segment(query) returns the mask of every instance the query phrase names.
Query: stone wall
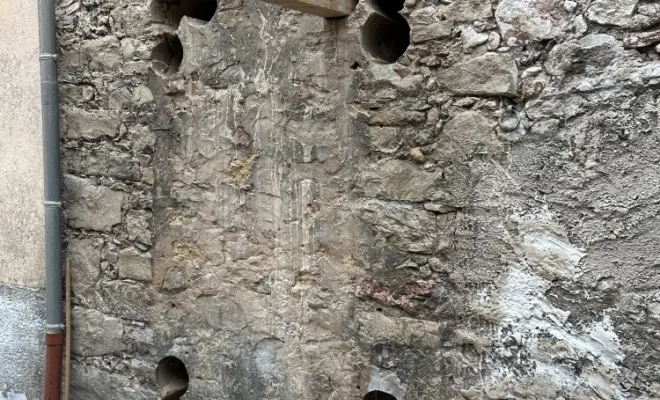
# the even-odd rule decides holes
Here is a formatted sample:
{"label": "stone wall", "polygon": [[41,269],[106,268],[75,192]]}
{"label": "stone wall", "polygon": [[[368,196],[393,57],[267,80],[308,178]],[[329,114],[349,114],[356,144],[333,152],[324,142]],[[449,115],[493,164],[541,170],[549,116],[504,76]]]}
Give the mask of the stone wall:
{"label": "stone wall", "polygon": [[[653,47],[660,35],[650,30],[660,21],[660,7],[635,1],[466,0],[444,1],[407,0],[402,9],[375,0],[360,4],[347,19],[327,20],[282,9],[256,0],[209,2],[188,0],[182,4],[128,0],[62,0],[58,7],[61,71],[67,253],[74,267],[74,400],[177,398],[188,382],[187,399],[360,399],[372,389],[390,393],[400,400],[453,399],[649,399],[659,397],[660,293],[659,253],[660,171],[656,94],[660,79],[660,63]],[[187,374],[165,362],[156,378],[156,366],[165,356],[183,361]]]}

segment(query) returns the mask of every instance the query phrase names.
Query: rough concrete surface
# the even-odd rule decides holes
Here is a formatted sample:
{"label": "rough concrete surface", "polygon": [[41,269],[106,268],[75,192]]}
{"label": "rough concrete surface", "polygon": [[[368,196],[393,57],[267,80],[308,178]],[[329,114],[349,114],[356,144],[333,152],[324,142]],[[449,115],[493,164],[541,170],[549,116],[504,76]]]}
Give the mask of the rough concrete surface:
{"label": "rough concrete surface", "polygon": [[2,333],[0,337],[0,399],[7,400],[37,399],[42,397],[44,353],[44,327],[45,311],[43,293],[30,289],[14,287],[0,285],[0,310]]}
{"label": "rough concrete surface", "polygon": [[156,364],[165,356],[176,356],[186,364],[190,380],[184,399],[292,399],[359,400],[370,390],[385,391],[400,400],[455,399],[652,399],[660,397],[660,275],[659,271],[660,153],[657,94],[660,64],[653,32],[660,19],[660,7],[635,1],[458,0],[443,2],[407,0],[400,14],[408,22],[412,43],[394,65],[375,62],[361,46],[362,26],[374,9],[361,3],[347,19],[326,20],[253,0],[222,0],[210,15],[183,16],[162,4],[133,0],[62,0],[58,5],[62,110],[68,253],[74,266],[75,310],[74,400],[157,399]]}

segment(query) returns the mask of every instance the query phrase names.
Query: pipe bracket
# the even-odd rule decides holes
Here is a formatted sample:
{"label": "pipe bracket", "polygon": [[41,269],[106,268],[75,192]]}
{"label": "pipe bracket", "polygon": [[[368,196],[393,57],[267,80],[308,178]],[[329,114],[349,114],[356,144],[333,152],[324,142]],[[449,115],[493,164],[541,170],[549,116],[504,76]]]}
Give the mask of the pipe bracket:
{"label": "pipe bracket", "polygon": [[61,208],[61,202],[57,201],[44,201],[44,203],[45,207],[52,208]]}
{"label": "pipe bracket", "polygon": [[41,53],[38,58],[39,58],[40,61],[56,61],[58,57],[57,54],[45,53]]}

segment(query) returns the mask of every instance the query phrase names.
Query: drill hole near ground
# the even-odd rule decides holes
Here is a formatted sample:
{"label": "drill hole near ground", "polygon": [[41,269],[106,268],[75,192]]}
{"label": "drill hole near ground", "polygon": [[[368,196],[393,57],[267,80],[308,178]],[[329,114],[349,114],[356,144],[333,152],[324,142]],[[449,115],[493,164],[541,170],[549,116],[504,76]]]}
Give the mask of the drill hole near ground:
{"label": "drill hole near ground", "polygon": [[186,366],[179,358],[172,356],[167,356],[160,360],[156,369],[156,380],[160,390],[160,399],[165,400],[178,400],[187,392],[189,384],[189,375]]}
{"label": "drill hole near ground", "polygon": [[398,400],[396,397],[388,393],[382,391],[376,390],[367,393],[363,398],[363,400]]}

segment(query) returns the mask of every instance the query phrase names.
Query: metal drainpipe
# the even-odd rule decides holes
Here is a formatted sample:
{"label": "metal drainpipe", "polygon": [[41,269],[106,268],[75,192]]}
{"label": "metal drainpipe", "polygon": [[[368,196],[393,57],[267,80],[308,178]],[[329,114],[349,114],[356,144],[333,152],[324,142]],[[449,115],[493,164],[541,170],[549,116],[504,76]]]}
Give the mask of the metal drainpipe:
{"label": "metal drainpipe", "polygon": [[62,222],[60,196],[60,183],[59,106],[57,63],[57,50],[55,0],[38,0],[39,24],[41,87],[44,177],[46,291],[46,358],[44,396],[44,400],[60,400],[61,394],[62,358],[64,338],[64,330],[62,296]]}

